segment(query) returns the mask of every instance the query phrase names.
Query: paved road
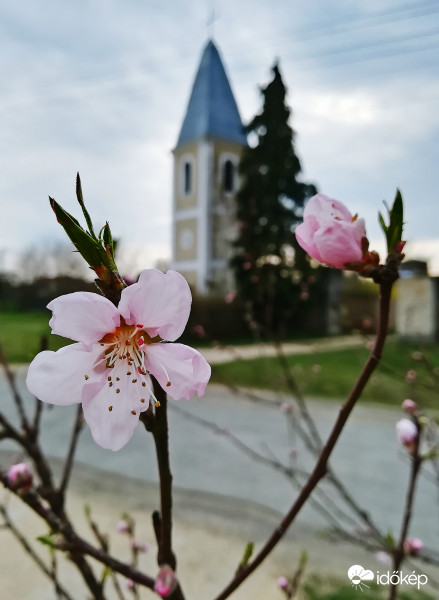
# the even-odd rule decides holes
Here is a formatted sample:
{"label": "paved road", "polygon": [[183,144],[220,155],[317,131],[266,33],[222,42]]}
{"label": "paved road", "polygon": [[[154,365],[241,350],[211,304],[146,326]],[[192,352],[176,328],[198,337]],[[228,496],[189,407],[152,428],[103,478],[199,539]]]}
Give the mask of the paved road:
{"label": "paved road", "polygon": [[[270,508],[283,511],[291,504],[295,494],[288,481],[268,467],[256,463],[229,443],[227,438],[215,434],[170,410],[171,459],[175,485],[185,489],[202,491],[255,501]],[[366,505],[377,523],[386,529],[398,529],[403,506],[408,475],[408,461],[406,455],[397,445],[394,432],[395,421],[403,415],[396,409],[372,408],[359,405],[334,453],[332,464],[356,499]],[[291,442],[288,438],[285,419],[279,410],[237,398],[219,386],[211,386],[203,399],[178,403],[191,413],[208,419],[229,430],[254,449],[282,458],[287,456]],[[156,468],[152,442],[140,426],[130,443],[117,453],[101,449],[93,441],[87,427],[83,432],[77,454],[78,461],[111,472],[156,481]],[[410,534],[423,538],[432,547],[437,546],[438,526],[438,494],[433,482],[423,477],[417,494],[416,513]],[[62,457],[65,453],[74,409],[50,407],[43,412],[43,445],[49,456]],[[338,403],[311,401],[310,406],[320,431],[323,435],[329,430],[338,409]],[[321,529],[327,522],[307,506],[300,515],[299,522]],[[6,381],[0,377],[0,396],[3,410],[11,416],[15,412],[6,392]],[[24,388],[25,367],[19,367],[18,380],[27,406],[33,410],[33,400]],[[309,462],[299,446],[298,467]],[[14,448],[9,442],[2,442],[0,449]]]}

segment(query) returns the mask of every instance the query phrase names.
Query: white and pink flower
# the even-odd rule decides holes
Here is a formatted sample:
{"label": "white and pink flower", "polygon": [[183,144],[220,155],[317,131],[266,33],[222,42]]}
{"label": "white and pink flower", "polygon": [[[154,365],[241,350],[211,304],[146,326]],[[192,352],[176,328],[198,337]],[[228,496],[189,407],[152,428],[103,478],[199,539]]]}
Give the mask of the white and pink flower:
{"label": "white and pink flower", "polygon": [[363,257],[363,240],[366,236],[364,220],[356,218],[343,204],[322,194],[318,194],[309,199],[305,207],[303,221],[296,229],[295,233],[298,243],[311,257],[321,263],[341,269],[347,264],[361,261]]}
{"label": "white and pink flower", "polygon": [[78,342],[54,352],[46,351],[39,353],[30,365],[27,377],[27,388],[42,401],[57,405],[69,405],[81,402],[86,420],[96,443],[105,448],[115,450],[122,448],[130,439],[138,422],[140,413],[147,409],[151,398],[156,401],[153,391],[151,374],[172,399],[191,398],[194,394],[203,395],[211,373],[210,367],[201,354],[187,345],[172,343],[182,335],[190,313],[191,297],[189,286],[183,276],[174,271],[162,272],[153,269],[142,272],[137,283],[122,290],[121,299],[117,308],[107,299],[97,294],[86,292],[78,292],[62,296],[52,301],[47,307],[54,313],[49,323],[54,334],[69,338]]}

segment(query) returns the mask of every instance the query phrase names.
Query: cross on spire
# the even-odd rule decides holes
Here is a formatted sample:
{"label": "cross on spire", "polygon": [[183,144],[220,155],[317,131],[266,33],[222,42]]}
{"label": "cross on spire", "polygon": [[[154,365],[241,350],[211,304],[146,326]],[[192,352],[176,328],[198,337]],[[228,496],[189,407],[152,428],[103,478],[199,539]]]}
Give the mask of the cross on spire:
{"label": "cross on spire", "polygon": [[209,12],[206,22],[208,36],[209,40],[214,38],[214,27],[215,21],[219,18],[216,13],[215,9],[214,2],[212,2],[210,11]]}

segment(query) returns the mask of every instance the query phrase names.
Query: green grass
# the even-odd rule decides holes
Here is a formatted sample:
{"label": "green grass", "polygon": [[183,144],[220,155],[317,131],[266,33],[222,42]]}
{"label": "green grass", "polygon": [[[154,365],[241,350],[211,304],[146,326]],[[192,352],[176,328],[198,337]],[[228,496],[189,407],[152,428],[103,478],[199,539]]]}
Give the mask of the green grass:
{"label": "green grass", "polygon": [[17,363],[30,362],[40,350],[40,341],[42,336],[48,336],[49,349],[56,350],[70,342],[62,338],[50,334],[50,329],[48,325],[50,317],[50,311],[31,313],[21,313],[9,311],[0,311],[0,340],[8,360],[12,363]]}
{"label": "green grass", "polygon": [[[365,401],[399,405],[404,398],[409,397],[419,401],[423,406],[439,408],[439,385],[423,361],[415,361],[412,357],[413,352],[420,349],[415,344],[391,342],[386,345],[383,357],[378,369],[372,377],[362,396]],[[292,355],[287,358],[289,367],[302,393],[307,396],[335,399],[345,398],[349,392],[368,356],[368,350],[364,348],[357,348],[315,353],[311,355]],[[271,389],[287,392],[289,391],[285,375],[277,358],[258,358],[251,360],[242,360],[213,366],[212,381],[219,383],[229,383],[239,386],[264,389]],[[434,366],[439,366],[439,346],[430,346],[424,350]],[[410,368],[418,372],[417,382],[410,386],[405,379],[405,374]],[[315,373],[315,365],[319,365],[320,371]]]}

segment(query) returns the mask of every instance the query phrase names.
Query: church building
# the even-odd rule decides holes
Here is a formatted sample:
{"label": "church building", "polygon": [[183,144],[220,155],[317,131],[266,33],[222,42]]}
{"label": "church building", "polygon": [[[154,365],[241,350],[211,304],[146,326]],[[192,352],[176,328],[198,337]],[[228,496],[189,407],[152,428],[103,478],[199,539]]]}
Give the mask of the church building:
{"label": "church building", "polygon": [[223,295],[234,287],[233,274],[227,265],[232,250],[231,243],[236,236],[235,205],[235,195],[239,184],[237,168],[242,150],[247,141],[235,99],[219,53],[211,39],[204,48],[177,143],[173,151],[174,159],[172,254],[172,268],[182,273],[196,294],[207,296]]}

